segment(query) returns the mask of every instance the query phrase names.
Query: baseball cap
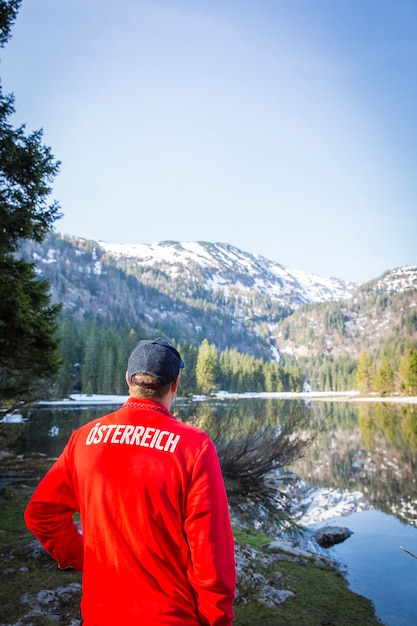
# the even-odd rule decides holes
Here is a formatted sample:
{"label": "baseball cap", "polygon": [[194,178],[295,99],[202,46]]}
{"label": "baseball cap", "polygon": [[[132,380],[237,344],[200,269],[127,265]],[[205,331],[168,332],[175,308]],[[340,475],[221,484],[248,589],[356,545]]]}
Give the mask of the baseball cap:
{"label": "baseball cap", "polygon": [[139,341],[129,357],[127,369],[129,382],[135,374],[147,374],[156,378],[160,386],[164,386],[176,379],[180,371],[185,365],[178,351],[167,341],[159,337],[155,339]]}

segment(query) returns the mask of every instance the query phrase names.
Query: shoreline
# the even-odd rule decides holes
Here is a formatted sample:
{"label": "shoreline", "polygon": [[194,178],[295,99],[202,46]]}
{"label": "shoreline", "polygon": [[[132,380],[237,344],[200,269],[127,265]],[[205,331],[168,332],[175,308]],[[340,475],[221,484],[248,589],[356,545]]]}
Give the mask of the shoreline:
{"label": "shoreline", "polygon": [[[374,402],[388,402],[410,404],[417,404],[417,396],[378,396],[374,395],[368,396],[363,396],[355,391],[329,392],[254,392],[236,393],[224,391],[214,392],[211,396],[199,395],[194,395],[189,397],[180,395],[176,398],[180,400],[189,399],[196,401],[215,399],[237,399],[241,398],[290,399],[295,399],[337,401]],[[128,395],[82,394],[72,394],[67,398],[51,401],[43,401],[36,403],[39,405],[64,405],[72,406],[78,404],[123,404],[128,399]]]}
{"label": "shoreline", "polygon": [[417,404],[417,396],[363,396],[355,391],[346,391],[342,392],[267,392],[235,394],[227,392],[219,392],[212,395],[217,399],[240,398],[261,398],[294,399],[296,398],[308,400],[342,401],[363,402],[388,402],[410,404]]}
{"label": "shoreline", "polygon": [[[335,392],[259,392],[235,393],[220,391],[208,396],[201,395],[185,396],[178,396],[176,400],[190,400],[196,402],[215,400],[228,400],[257,398],[262,399],[301,399],[307,402],[314,402],[324,401],[328,402],[391,403],[409,405],[417,404],[417,396],[361,396],[357,391]],[[112,405],[120,406],[127,401],[128,395],[82,394],[72,394],[68,397],[59,400],[35,402],[33,406],[59,406],[63,407]],[[0,419],[0,423],[19,423],[27,420],[19,413],[10,413]]]}

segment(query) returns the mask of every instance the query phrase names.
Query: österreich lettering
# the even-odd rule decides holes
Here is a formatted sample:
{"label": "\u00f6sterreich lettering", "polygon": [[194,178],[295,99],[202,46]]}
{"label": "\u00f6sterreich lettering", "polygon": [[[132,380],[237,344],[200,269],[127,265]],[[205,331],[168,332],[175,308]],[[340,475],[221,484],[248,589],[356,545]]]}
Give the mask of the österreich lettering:
{"label": "\u00f6sterreich lettering", "polygon": [[145,447],[154,448],[158,450],[173,453],[180,439],[180,435],[168,431],[139,425],[135,426],[131,424],[113,424],[103,425],[98,421],[91,429],[88,434],[86,440],[86,445],[103,444],[112,444],[135,445]]}

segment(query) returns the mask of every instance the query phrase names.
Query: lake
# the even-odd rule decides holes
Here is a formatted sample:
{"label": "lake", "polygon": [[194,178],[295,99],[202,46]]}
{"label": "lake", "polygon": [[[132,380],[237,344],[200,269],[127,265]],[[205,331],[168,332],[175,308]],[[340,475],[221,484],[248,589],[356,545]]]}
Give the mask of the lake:
{"label": "lake", "polygon": [[[178,398],[172,410],[185,419],[195,419],[209,431],[217,424],[232,423],[242,431],[275,425],[298,404],[308,408],[310,426],[319,433],[300,459],[289,468],[305,483],[304,504],[299,513],[299,521],[312,530],[327,524],[344,525],[354,532],[348,540],[328,550],[327,554],[340,563],[353,590],[371,599],[374,603],[377,615],[389,626],[409,626],[417,624],[417,604],[415,600],[417,583],[417,559],[400,549],[400,545],[417,556],[417,404],[359,403],[352,401],[313,401],[250,398],[195,400]],[[38,405],[28,414],[26,452],[58,456],[73,430],[83,424],[117,408],[117,404],[92,404]]]}

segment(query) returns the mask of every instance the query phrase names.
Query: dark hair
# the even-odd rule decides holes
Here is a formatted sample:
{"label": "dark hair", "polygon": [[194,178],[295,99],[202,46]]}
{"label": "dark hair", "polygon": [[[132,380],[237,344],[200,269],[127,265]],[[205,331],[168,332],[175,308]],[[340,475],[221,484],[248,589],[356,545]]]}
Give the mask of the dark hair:
{"label": "dark hair", "polygon": [[145,399],[158,399],[163,398],[172,386],[173,381],[161,386],[157,378],[154,377],[147,374],[135,374],[131,379],[131,386],[129,389],[130,396]]}

